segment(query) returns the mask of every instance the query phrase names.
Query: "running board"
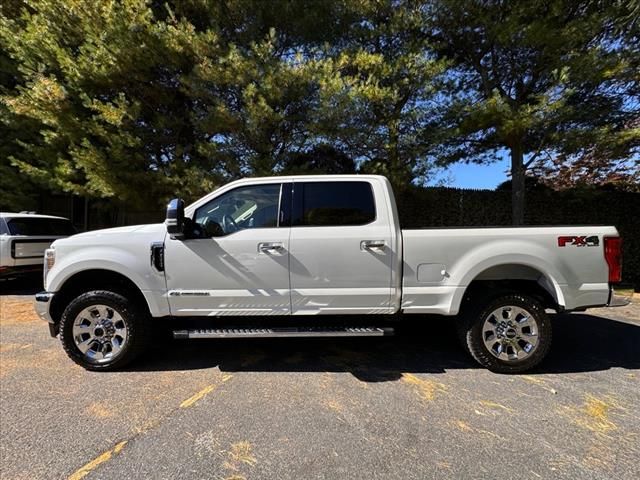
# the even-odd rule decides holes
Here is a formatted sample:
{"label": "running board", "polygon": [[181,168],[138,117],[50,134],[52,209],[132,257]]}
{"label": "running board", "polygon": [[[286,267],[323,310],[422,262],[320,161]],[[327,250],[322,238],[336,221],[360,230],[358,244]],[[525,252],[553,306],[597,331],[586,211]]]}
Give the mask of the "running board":
{"label": "running board", "polygon": [[174,339],[196,339],[219,338],[251,338],[255,337],[264,338],[281,337],[279,338],[292,337],[336,337],[359,336],[388,336],[394,334],[394,329],[389,327],[288,327],[274,328],[230,328],[210,329],[188,330],[177,330],[173,332]]}

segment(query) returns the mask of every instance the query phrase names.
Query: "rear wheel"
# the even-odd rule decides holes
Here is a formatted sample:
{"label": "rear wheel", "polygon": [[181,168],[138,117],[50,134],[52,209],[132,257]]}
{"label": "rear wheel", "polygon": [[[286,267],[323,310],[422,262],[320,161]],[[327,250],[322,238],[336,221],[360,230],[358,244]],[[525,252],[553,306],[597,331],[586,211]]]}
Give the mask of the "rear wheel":
{"label": "rear wheel", "polygon": [[530,369],[542,361],[550,349],[552,334],[551,322],[539,301],[527,295],[511,294],[501,296],[481,305],[470,308],[462,317],[459,323],[459,333],[463,345],[476,361],[490,370],[502,373],[519,373]]}
{"label": "rear wheel", "polygon": [[89,370],[110,370],[122,367],[136,358],[145,349],[149,337],[148,332],[149,317],[145,312],[122,294],[104,290],[97,290],[84,293],[73,300],[67,307],[63,313],[60,326],[60,339],[67,354],[76,363]]}

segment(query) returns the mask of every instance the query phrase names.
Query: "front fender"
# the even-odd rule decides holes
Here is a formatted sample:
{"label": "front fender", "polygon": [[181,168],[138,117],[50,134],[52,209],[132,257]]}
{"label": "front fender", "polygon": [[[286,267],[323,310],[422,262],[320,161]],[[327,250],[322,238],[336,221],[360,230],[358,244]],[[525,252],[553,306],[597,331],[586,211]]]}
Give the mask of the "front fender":
{"label": "front fender", "polygon": [[147,301],[152,316],[164,316],[169,314],[168,303],[166,297],[166,285],[163,273],[156,271],[151,267],[149,255],[144,255],[116,247],[92,246],[70,251],[60,257],[50,271],[47,277],[45,288],[48,292],[58,292],[66,282],[76,274],[90,270],[107,270],[123,275],[134,283],[139,289]]}

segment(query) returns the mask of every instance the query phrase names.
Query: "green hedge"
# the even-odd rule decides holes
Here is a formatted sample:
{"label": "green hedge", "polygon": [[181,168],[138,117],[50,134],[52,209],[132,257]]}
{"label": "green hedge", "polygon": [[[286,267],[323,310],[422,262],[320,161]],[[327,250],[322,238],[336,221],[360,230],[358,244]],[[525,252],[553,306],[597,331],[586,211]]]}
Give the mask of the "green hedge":
{"label": "green hedge", "polygon": [[[613,190],[597,190],[593,189],[557,191],[541,188],[527,192],[525,222],[529,225],[615,225],[624,239],[623,282],[633,284],[636,290],[640,290],[640,194]],[[412,188],[396,195],[402,228],[448,227],[461,226],[508,226],[511,222],[511,192],[507,190],[475,190],[438,187],[434,188]]]}

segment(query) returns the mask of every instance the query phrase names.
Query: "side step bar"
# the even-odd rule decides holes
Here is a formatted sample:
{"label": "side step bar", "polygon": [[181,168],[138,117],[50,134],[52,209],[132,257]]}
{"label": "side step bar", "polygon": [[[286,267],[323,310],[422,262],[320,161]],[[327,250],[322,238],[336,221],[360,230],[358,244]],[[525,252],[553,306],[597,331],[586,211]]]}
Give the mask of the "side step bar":
{"label": "side step bar", "polygon": [[289,337],[335,337],[358,336],[389,336],[394,334],[394,329],[389,327],[281,327],[274,328],[229,328],[209,329],[187,330],[177,330],[173,332],[174,339],[196,339],[219,338],[267,338],[278,337],[282,338]]}

